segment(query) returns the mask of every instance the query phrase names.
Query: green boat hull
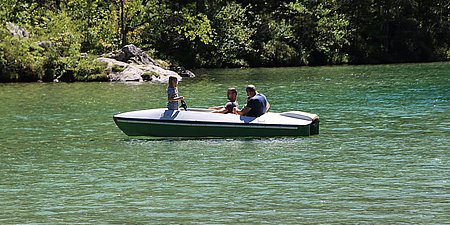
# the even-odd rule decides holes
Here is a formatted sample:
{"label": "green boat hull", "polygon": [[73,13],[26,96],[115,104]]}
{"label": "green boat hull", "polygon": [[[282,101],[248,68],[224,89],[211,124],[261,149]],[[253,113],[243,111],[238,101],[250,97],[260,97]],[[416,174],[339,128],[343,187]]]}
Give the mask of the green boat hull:
{"label": "green boat hull", "polygon": [[308,136],[316,134],[319,134],[319,120],[315,121],[309,125],[284,127],[276,126],[271,127],[269,126],[252,126],[234,125],[224,126],[220,124],[210,124],[206,125],[198,124],[197,125],[176,123],[170,124],[172,123],[147,123],[127,121],[127,122],[115,119],[116,124],[123,132],[129,136],[144,136],[167,137],[265,137],[288,136]]}

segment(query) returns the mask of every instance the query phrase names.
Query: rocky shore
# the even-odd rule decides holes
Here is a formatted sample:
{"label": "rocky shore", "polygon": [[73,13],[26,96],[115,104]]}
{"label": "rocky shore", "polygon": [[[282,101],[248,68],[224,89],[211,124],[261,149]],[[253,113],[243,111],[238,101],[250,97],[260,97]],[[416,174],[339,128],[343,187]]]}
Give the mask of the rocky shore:
{"label": "rocky shore", "polygon": [[111,81],[128,82],[141,82],[145,81],[160,82],[167,82],[169,76],[176,76],[180,81],[184,77],[192,78],[196,76],[192,72],[181,67],[171,66],[166,67],[161,65],[154,60],[145,52],[133,45],[127,45],[118,51],[102,55],[96,60],[106,63],[111,72],[108,75]]}
{"label": "rocky shore", "polygon": [[132,44],[127,45],[116,51],[101,55],[100,57],[83,53],[79,55],[74,55],[75,51],[80,50],[68,51],[71,48],[70,41],[32,39],[32,35],[28,31],[14,23],[6,23],[6,30],[10,32],[11,37],[6,36],[9,41],[5,46],[0,45],[0,49],[7,53],[1,54],[2,62],[0,62],[0,82],[31,82],[35,81],[46,82],[104,81],[119,82],[142,82],[146,81],[163,83],[167,82],[170,76],[174,76],[181,80],[186,77],[192,78],[196,76],[190,71],[180,66],[171,65],[163,61],[157,61],[151,58],[146,52]]}

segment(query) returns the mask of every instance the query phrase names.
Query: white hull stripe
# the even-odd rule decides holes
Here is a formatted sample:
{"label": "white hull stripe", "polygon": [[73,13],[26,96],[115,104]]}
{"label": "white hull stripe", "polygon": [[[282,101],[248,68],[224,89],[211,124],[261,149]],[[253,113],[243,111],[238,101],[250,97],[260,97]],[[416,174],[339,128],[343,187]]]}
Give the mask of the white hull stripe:
{"label": "white hull stripe", "polygon": [[173,122],[151,121],[131,120],[121,119],[117,118],[117,122],[126,123],[148,124],[162,125],[177,126],[182,126],[203,127],[217,127],[234,128],[238,127],[245,128],[267,129],[286,129],[295,130],[299,128],[295,126],[279,126],[273,125],[267,126],[261,125],[257,125],[235,124],[225,124],[221,123],[209,124],[200,123],[182,122]]}

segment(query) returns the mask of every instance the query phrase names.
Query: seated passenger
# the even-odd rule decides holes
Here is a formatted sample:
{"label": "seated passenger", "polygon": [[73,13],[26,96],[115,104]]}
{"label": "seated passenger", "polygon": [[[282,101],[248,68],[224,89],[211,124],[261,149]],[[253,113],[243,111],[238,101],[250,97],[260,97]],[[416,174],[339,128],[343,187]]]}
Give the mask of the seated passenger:
{"label": "seated passenger", "polygon": [[248,98],[247,104],[245,105],[243,109],[239,110],[236,106],[233,110],[233,113],[244,116],[247,116],[258,117],[264,114],[269,110],[270,106],[269,102],[268,102],[266,97],[262,94],[259,94],[256,90],[255,86],[253,85],[248,85],[246,89],[247,94]]}
{"label": "seated passenger", "polygon": [[237,90],[234,88],[228,88],[227,93],[228,102],[223,106],[219,106],[208,108],[214,110],[213,113],[222,113],[224,114],[229,113],[233,113],[233,108],[238,107],[238,104],[236,100],[237,98]]}

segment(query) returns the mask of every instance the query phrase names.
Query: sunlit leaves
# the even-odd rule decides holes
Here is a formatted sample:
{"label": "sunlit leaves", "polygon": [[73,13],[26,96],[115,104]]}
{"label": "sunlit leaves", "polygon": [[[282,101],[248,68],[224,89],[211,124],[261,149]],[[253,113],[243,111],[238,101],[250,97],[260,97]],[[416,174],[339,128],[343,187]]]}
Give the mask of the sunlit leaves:
{"label": "sunlit leaves", "polygon": [[33,37],[42,41],[52,41],[62,56],[77,55],[77,51],[99,54],[116,50],[124,44],[134,44],[162,58],[193,66],[289,66],[311,64],[369,63],[419,61],[448,59],[450,50],[450,7],[447,0],[424,1],[406,0],[399,1],[391,0],[376,1],[372,0],[291,0],[287,1],[265,0],[252,1],[248,0],[230,1],[201,0],[197,1],[175,0],[62,0],[58,1],[28,0],[0,0],[0,26],[12,22],[26,29]]}
{"label": "sunlit leaves", "polygon": [[256,29],[249,26],[250,22],[247,16],[247,12],[248,8],[243,7],[239,4],[231,2],[222,7],[216,14],[214,23],[216,30],[216,35],[213,44],[214,48],[213,57],[214,63],[221,65],[234,66],[244,66],[245,64],[243,56],[252,50],[252,46],[253,42],[252,37],[254,34]]}
{"label": "sunlit leaves", "polygon": [[189,10],[185,9],[181,12],[175,12],[175,14],[179,14],[183,20],[181,24],[175,27],[179,34],[181,34],[185,37],[191,41],[198,39],[203,43],[207,44],[212,42],[213,32],[210,21],[207,16],[201,13],[195,15],[191,15]]}

